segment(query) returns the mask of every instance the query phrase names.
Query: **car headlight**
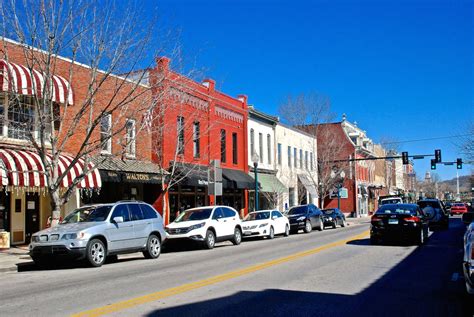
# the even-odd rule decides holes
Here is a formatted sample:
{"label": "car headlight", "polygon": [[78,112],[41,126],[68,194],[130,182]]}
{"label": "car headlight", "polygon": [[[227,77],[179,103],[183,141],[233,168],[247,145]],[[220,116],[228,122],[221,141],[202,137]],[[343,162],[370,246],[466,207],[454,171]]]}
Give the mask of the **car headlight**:
{"label": "car headlight", "polygon": [[268,223],[264,223],[264,224],[259,225],[259,229],[260,228],[264,227],[268,225]]}
{"label": "car headlight", "polygon": [[205,222],[203,222],[198,224],[197,224],[189,227],[188,230],[189,231],[190,231],[201,228],[205,225]]}
{"label": "car headlight", "polygon": [[298,221],[302,221],[305,220],[306,217],[304,216],[300,217],[296,220]]}
{"label": "car headlight", "polygon": [[40,240],[39,236],[32,236],[32,241],[35,242],[39,242]]}
{"label": "car headlight", "polygon": [[85,235],[84,232],[80,232],[78,233],[67,233],[62,236],[62,240],[73,240],[80,239],[84,238]]}
{"label": "car headlight", "polygon": [[331,221],[334,219],[332,217],[328,217],[328,220]]}

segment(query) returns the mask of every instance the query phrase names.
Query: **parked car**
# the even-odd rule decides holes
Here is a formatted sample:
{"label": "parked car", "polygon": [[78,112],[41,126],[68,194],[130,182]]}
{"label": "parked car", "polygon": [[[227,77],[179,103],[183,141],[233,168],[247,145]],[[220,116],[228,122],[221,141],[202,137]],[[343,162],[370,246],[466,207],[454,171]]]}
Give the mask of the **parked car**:
{"label": "parked car", "polygon": [[331,209],[326,209],[322,210],[323,218],[324,222],[324,226],[332,226],[334,229],[338,225],[342,226],[340,227],[345,227],[346,225],[346,221],[345,216],[338,208],[335,208]]}
{"label": "parked car", "polygon": [[467,204],[463,203],[454,203],[453,205],[452,203],[451,209],[450,211],[451,215],[456,215],[463,214],[468,212],[468,208]]}
{"label": "parked car", "polygon": [[474,294],[474,213],[471,212],[463,214],[463,222],[468,225],[466,232],[464,236],[464,246],[463,269],[466,289],[469,294]]}
{"label": "parked car", "polygon": [[428,236],[429,222],[420,207],[416,204],[388,204],[386,205],[382,205],[371,218],[370,240],[372,244],[376,244],[386,240],[396,240],[394,241],[407,240],[414,241],[420,245],[424,243]]}
{"label": "parked car", "polygon": [[290,232],[290,227],[288,218],[280,213],[278,210],[263,210],[249,213],[244,219],[242,224],[243,232],[243,237],[268,237],[269,239],[273,239],[275,235],[283,234],[284,236],[288,236]]}
{"label": "parked car", "polygon": [[417,202],[420,207],[426,216],[429,223],[430,228],[435,227],[440,227],[444,229],[449,229],[449,215],[445,208],[443,203],[438,199],[425,199]]}
{"label": "parked car", "polygon": [[388,197],[380,199],[380,205],[389,204],[403,203],[403,201],[401,197],[395,196],[391,196],[389,197]]}
{"label": "parked car", "polygon": [[288,217],[290,224],[290,233],[297,233],[301,228],[306,233],[311,232],[313,228],[317,228],[321,231],[324,230],[324,225],[322,211],[312,204],[296,206],[289,209],[287,218]]}
{"label": "parked car", "polygon": [[161,246],[167,237],[163,227],[163,221],[159,213],[150,205],[142,202],[134,201],[121,201],[113,204],[101,204],[85,206],[75,210],[71,213],[58,225],[38,232],[32,235],[32,241],[29,247],[30,255],[35,263],[40,265],[46,263],[52,258],[57,256],[79,259],[85,258],[92,266],[99,267],[105,262],[107,256],[142,251],[146,258],[158,258],[161,252]]}
{"label": "parked car", "polygon": [[216,242],[229,240],[235,245],[240,245],[242,238],[242,226],[240,218],[236,210],[227,206],[206,206],[186,210],[179,215],[179,217],[165,228],[168,240],[191,240],[203,243],[206,248],[210,249],[214,248]]}

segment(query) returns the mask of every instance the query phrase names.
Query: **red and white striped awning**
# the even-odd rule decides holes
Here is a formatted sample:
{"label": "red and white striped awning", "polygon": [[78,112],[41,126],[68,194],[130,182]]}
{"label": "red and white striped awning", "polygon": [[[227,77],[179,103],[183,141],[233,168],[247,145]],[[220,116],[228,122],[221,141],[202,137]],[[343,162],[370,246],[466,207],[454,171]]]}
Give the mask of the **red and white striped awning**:
{"label": "red and white striped awning", "polygon": [[[24,151],[8,149],[0,149],[0,160],[3,164],[0,163],[0,183],[4,186],[35,187],[47,187],[47,180],[45,174],[45,168],[38,154],[30,151]],[[87,175],[77,186],[79,188],[100,188],[102,184],[99,170],[90,162],[88,166],[89,171]],[[62,187],[69,187],[77,177],[83,174],[85,163],[81,158],[67,173],[62,182]],[[64,174],[67,168],[71,165],[73,158],[65,155],[60,155],[58,162],[58,169],[60,175]],[[48,160],[51,161],[52,157],[48,156]]]}
{"label": "red and white striped awning", "polygon": [[34,69],[31,69],[23,65],[17,64],[0,59],[0,90],[8,92],[13,92],[24,95],[35,95],[40,98],[42,97],[45,87],[46,82],[51,82],[49,88],[50,94],[52,97],[52,101],[62,104],[66,103],[72,106],[73,102],[73,91],[71,86],[67,80],[61,76],[55,75],[52,76],[52,80],[46,79],[41,73]]}

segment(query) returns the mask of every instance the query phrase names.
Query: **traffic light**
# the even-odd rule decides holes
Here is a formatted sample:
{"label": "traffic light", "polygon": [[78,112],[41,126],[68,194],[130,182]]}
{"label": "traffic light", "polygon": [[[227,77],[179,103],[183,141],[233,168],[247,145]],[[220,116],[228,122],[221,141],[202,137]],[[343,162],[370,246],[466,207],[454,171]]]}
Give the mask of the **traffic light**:
{"label": "traffic light", "polygon": [[435,159],[436,163],[440,163],[442,162],[441,155],[441,151],[442,150],[438,149],[436,150],[435,151]]}
{"label": "traffic light", "polygon": [[461,158],[457,158],[457,163],[456,161],[457,169],[462,169],[462,160]]}
{"label": "traffic light", "polygon": [[431,168],[432,170],[436,170],[436,159],[431,159]]}
{"label": "traffic light", "polygon": [[404,165],[405,165],[409,164],[408,153],[409,152],[402,152],[402,161]]}

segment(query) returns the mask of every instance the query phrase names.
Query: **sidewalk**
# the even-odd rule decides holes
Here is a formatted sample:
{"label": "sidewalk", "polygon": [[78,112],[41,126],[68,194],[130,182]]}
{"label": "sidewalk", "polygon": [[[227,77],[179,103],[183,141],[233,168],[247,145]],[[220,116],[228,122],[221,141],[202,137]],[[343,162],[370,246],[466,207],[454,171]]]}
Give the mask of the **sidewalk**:
{"label": "sidewalk", "polygon": [[358,217],[357,218],[351,217],[347,217],[346,215],[346,222],[350,225],[354,225],[361,224],[370,223],[371,218],[370,216]]}
{"label": "sidewalk", "polygon": [[21,246],[17,247],[12,247],[9,249],[4,250],[0,250],[0,272],[18,271],[18,268],[17,264],[33,262],[31,258],[28,254],[28,246]]}

